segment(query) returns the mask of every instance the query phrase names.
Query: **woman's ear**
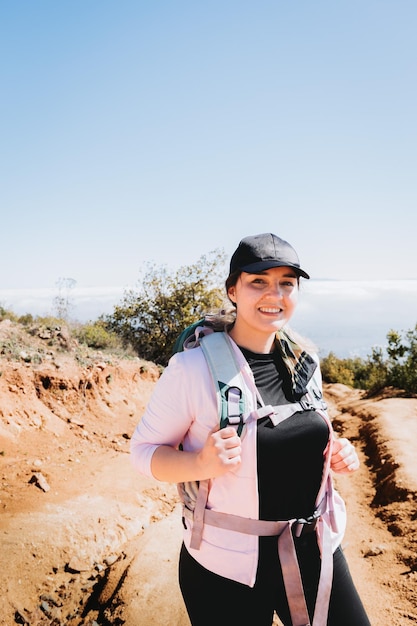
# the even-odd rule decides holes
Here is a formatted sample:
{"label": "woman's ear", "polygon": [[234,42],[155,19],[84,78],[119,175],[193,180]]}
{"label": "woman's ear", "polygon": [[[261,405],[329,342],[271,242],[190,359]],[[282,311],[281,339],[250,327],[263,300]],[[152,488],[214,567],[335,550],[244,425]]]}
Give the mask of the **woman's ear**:
{"label": "woman's ear", "polygon": [[236,291],[234,286],[231,286],[228,291],[227,294],[230,301],[234,304],[236,304],[236,295],[235,293]]}

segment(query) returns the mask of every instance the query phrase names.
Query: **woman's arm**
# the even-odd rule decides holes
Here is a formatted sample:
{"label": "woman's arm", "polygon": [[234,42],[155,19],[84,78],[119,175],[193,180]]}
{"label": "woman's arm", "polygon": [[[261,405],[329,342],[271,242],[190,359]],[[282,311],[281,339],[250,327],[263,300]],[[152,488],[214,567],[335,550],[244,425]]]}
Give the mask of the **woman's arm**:
{"label": "woman's arm", "polygon": [[[204,356],[200,350],[194,349],[187,354],[183,353],[175,355],[157,383],[144,413],[133,434],[131,442],[131,460],[138,473],[166,482],[182,482],[214,478],[236,468],[240,464],[241,441],[233,427],[229,427],[219,430],[216,398]],[[187,451],[180,450],[180,442],[193,440],[192,446],[187,445]],[[194,416],[204,413],[206,418],[200,420]],[[218,425],[210,430],[209,422]]]}
{"label": "woman's arm", "polygon": [[151,462],[151,473],[158,480],[166,482],[181,482],[208,479],[218,477],[229,471],[237,468],[241,462],[241,445],[240,438],[233,427],[227,427],[221,430],[217,428],[210,432],[202,449],[198,451],[184,451],[165,445],[158,446],[154,451]]}

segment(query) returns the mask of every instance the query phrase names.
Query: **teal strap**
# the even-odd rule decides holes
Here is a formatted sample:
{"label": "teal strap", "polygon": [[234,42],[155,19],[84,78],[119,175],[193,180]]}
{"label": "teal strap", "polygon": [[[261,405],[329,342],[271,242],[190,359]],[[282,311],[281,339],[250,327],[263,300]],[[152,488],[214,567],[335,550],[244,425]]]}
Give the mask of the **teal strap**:
{"label": "teal strap", "polygon": [[248,412],[247,402],[243,391],[246,387],[241,370],[229,338],[225,332],[211,332],[200,339],[200,344],[212,375],[215,385],[220,424],[221,429],[229,424],[237,425],[239,436],[242,431],[245,417]]}
{"label": "teal strap", "polygon": [[[247,399],[247,384],[244,379],[234,350],[229,337],[226,332],[210,332],[199,339],[199,344],[203,351],[215,385],[219,417],[220,429],[230,424],[237,426],[237,431],[240,436],[249,410]],[[325,410],[326,405],[314,375],[308,385],[308,391],[299,402],[294,402],[275,407],[266,407],[265,411],[269,414],[274,425],[290,417],[297,412],[313,408]]]}

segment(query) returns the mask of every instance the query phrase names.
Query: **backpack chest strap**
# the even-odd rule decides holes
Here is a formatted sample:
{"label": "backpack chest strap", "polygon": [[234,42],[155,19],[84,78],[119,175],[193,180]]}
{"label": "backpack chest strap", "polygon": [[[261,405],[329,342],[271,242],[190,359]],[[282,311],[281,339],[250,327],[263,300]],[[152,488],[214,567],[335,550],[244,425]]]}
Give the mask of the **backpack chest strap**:
{"label": "backpack chest strap", "polygon": [[259,408],[253,412],[253,416],[258,419],[268,416],[273,424],[275,426],[287,419],[291,417],[296,413],[308,410],[312,410],[315,408],[313,404],[303,400],[300,401],[276,406],[267,405]]}

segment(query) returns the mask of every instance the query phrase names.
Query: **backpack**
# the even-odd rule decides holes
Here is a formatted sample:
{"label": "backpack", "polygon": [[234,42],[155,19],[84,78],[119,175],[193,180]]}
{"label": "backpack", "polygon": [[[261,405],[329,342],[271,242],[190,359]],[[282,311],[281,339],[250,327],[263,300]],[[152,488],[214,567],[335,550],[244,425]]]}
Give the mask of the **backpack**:
{"label": "backpack", "polygon": [[[248,403],[245,393],[247,387],[242,375],[231,341],[227,333],[215,330],[214,324],[209,318],[202,318],[185,328],[176,340],[173,350],[173,354],[200,346],[207,362],[215,387],[216,392],[220,429],[230,424],[236,426],[238,435],[241,435],[244,425],[244,417],[247,413]],[[314,408],[327,409],[321,389],[321,383],[318,379],[318,367],[307,385],[307,393],[298,401],[275,407],[275,414],[271,419],[275,425],[299,411]]]}

